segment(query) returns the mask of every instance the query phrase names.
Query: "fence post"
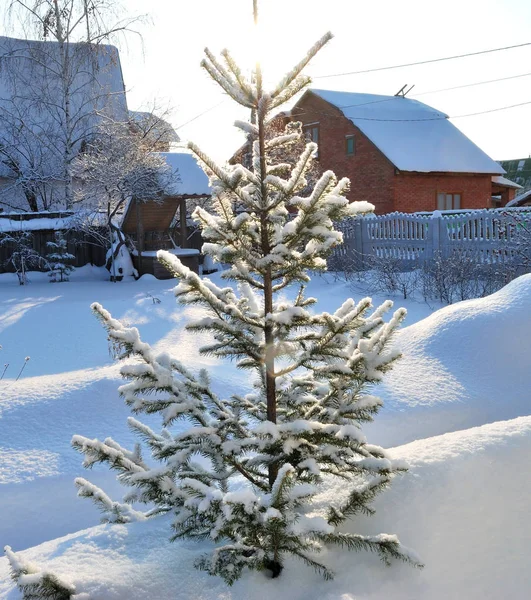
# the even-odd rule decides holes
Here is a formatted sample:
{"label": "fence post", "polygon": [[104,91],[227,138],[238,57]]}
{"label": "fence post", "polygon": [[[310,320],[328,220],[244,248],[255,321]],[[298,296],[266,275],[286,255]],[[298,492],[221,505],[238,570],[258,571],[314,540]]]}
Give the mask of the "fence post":
{"label": "fence post", "polygon": [[435,211],[431,216],[428,225],[428,232],[426,242],[426,250],[424,256],[424,262],[428,262],[432,261],[434,257],[438,247],[439,241],[439,232],[438,215]]}
{"label": "fence post", "polygon": [[369,219],[373,219],[378,217],[367,216],[360,219],[360,251],[362,258],[364,268],[370,268],[370,264],[368,264],[369,252],[371,248],[368,227],[369,223]]}
{"label": "fence post", "polygon": [[441,228],[444,224],[440,211],[434,211],[431,218],[432,220],[431,224],[432,234],[431,239],[432,243],[431,254],[429,258],[432,259],[438,254],[442,252],[441,245],[441,237],[445,238],[441,234]]}
{"label": "fence post", "polygon": [[365,266],[365,262],[363,253],[363,249],[362,230],[364,218],[362,217],[358,217],[354,219],[354,232],[353,248],[355,260],[358,269],[363,270]]}

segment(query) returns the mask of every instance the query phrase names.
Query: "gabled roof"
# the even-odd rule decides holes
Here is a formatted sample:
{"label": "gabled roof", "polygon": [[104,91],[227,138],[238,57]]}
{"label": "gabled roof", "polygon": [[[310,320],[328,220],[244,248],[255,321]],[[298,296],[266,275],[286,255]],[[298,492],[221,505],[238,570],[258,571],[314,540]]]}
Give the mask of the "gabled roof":
{"label": "gabled roof", "polygon": [[[59,78],[51,78],[51,74],[61,72],[60,47],[56,41],[42,41],[18,39],[0,36],[0,108],[5,108],[11,102],[22,100],[30,107],[26,118],[40,123],[44,120],[54,121],[55,114],[50,116],[56,97],[58,106],[61,104]],[[97,112],[103,112],[114,119],[124,121],[129,117],[128,112],[123,77],[118,49],[110,45],[90,45],[78,43],[73,43],[68,46],[72,65],[72,79],[69,83],[72,90],[70,97],[72,118],[78,120],[85,114],[91,115]],[[46,88],[42,104],[50,107],[43,113],[42,108],[34,101],[41,88]],[[92,84],[95,78],[96,86]]]}
{"label": "gabled roof", "polygon": [[209,183],[209,179],[197,162],[194,156],[190,152],[183,151],[181,152],[165,152],[159,153],[165,160],[174,173],[178,174],[178,180],[170,186],[172,189],[167,190],[167,193],[182,196],[207,196],[211,195],[211,191]]}
{"label": "gabled roof", "polygon": [[429,172],[480,173],[494,175],[501,175],[505,173],[502,167],[478,147],[448,120],[448,115],[416,100],[399,96],[388,96],[312,89],[307,92],[316,95],[337,108],[363,132],[369,139],[389,160],[400,171]]}

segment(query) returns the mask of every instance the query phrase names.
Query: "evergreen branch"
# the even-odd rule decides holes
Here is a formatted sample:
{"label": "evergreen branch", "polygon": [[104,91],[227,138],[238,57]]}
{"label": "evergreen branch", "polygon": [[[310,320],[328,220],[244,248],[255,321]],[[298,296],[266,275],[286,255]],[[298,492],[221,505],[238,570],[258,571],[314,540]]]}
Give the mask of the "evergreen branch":
{"label": "evergreen branch", "polygon": [[381,534],[374,536],[367,536],[345,533],[324,534],[316,536],[321,541],[328,544],[339,545],[348,549],[357,551],[364,550],[377,553],[386,565],[391,565],[391,559],[400,560],[418,568],[423,568],[424,565],[419,560],[412,552],[401,545],[398,539],[395,535],[385,534]]}
{"label": "evergreen branch", "polygon": [[314,569],[318,573],[327,581],[333,580],[335,574],[334,572],[321,563],[301,552],[297,550],[293,550],[292,552],[295,556],[299,558],[308,566]]}
{"label": "evergreen branch", "polygon": [[91,498],[99,509],[104,515],[102,519],[102,523],[127,523],[137,521],[145,520],[147,515],[135,510],[128,504],[124,504],[112,501],[101,489],[83,478],[75,478],[75,484],[78,489],[78,497]]}
{"label": "evergreen branch", "polygon": [[40,599],[59,600],[71,600],[76,592],[75,586],[69,582],[61,578],[51,571],[44,571],[34,564],[25,561],[20,558],[12,550],[10,546],[5,546],[4,550],[7,558],[10,565],[12,578],[22,592],[25,600],[36,600]]}

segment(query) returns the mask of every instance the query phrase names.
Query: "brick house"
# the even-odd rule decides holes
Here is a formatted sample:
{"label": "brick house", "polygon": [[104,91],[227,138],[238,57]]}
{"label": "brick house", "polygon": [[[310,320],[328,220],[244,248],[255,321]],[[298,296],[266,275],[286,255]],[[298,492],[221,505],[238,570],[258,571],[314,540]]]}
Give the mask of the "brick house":
{"label": "brick house", "polygon": [[450,122],[447,115],[415,100],[399,96],[383,96],[309,89],[288,113],[284,113],[280,119],[301,121],[308,138],[319,144],[319,164],[323,170],[332,169],[339,177],[348,176],[351,182],[350,200],[366,200],[374,204],[379,214],[397,211],[408,212],[461,209],[465,208],[480,209],[503,205],[512,200],[519,186],[503,177],[504,169],[487,155]]}

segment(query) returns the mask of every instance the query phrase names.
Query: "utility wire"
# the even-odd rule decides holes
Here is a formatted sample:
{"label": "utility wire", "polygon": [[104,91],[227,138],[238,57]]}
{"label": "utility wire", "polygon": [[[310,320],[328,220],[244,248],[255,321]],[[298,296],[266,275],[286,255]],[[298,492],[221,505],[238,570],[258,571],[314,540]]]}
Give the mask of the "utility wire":
{"label": "utility wire", "polygon": [[531,72],[507,77],[484,81],[467,84],[451,87],[434,90],[418,93],[412,94],[412,97],[422,96],[424,95],[442,92],[454,90],[487,84],[515,79],[530,76]]}
{"label": "utility wire", "polygon": [[396,65],[381,67],[349,72],[313,76],[312,79],[320,79],[368,73],[401,68],[412,66],[421,65],[457,59],[502,51],[528,46],[531,46],[531,42],[509,46],[485,50],[446,57],[443,57],[421,61]]}
{"label": "utility wire", "polygon": [[[430,94],[477,86],[487,84],[530,76],[531,72],[522,74],[501,78],[456,86],[414,94],[410,97],[417,97]],[[531,42],[524,44],[503,48],[474,53],[466,55],[431,60],[418,63],[410,63],[413,64],[425,64],[428,62],[433,62],[468,56],[529,45],[531,45]],[[176,131],[200,118],[216,108],[226,101],[222,101],[212,106],[175,128]],[[528,101],[523,103],[465,115],[459,115],[450,118],[461,118],[494,112],[529,104]],[[344,106],[340,108],[348,108],[358,106],[363,106],[392,100],[392,97],[387,99],[374,101],[363,103]],[[373,70],[380,70],[396,68],[403,66],[411,66],[409,65],[399,65],[392,67],[385,67]],[[344,75],[371,72],[370,70],[348,73]],[[365,120],[378,120],[385,121],[385,119],[376,119],[366,118]],[[417,119],[420,120],[438,120],[438,118],[433,119]],[[320,77],[334,77],[334,75]]]}
{"label": "utility wire", "polygon": [[463,115],[458,115],[450,118],[454,119],[479,115],[495,112],[501,111],[518,107],[531,104],[531,101],[524,102],[507,106],[488,110],[479,112],[465,114]]}
{"label": "utility wire", "polygon": [[[477,112],[446,117],[446,116],[407,119],[391,119],[371,117],[363,117],[340,115],[325,111],[316,111],[320,114],[340,119],[344,118],[351,119],[358,121],[394,122],[410,122],[433,121],[462,118],[497,112],[531,104],[531,101],[528,101],[520,103]],[[341,112],[346,108],[350,108],[358,106],[365,106],[368,104],[372,104],[394,100],[394,97],[378,101],[357,104],[339,107],[335,107]]]}
{"label": "utility wire", "polygon": [[176,131],[180,129],[198,119],[216,108],[225,102],[225,98],[223,100],[207,109],[202,112],[191,119],[182,124],[175,128]]}

